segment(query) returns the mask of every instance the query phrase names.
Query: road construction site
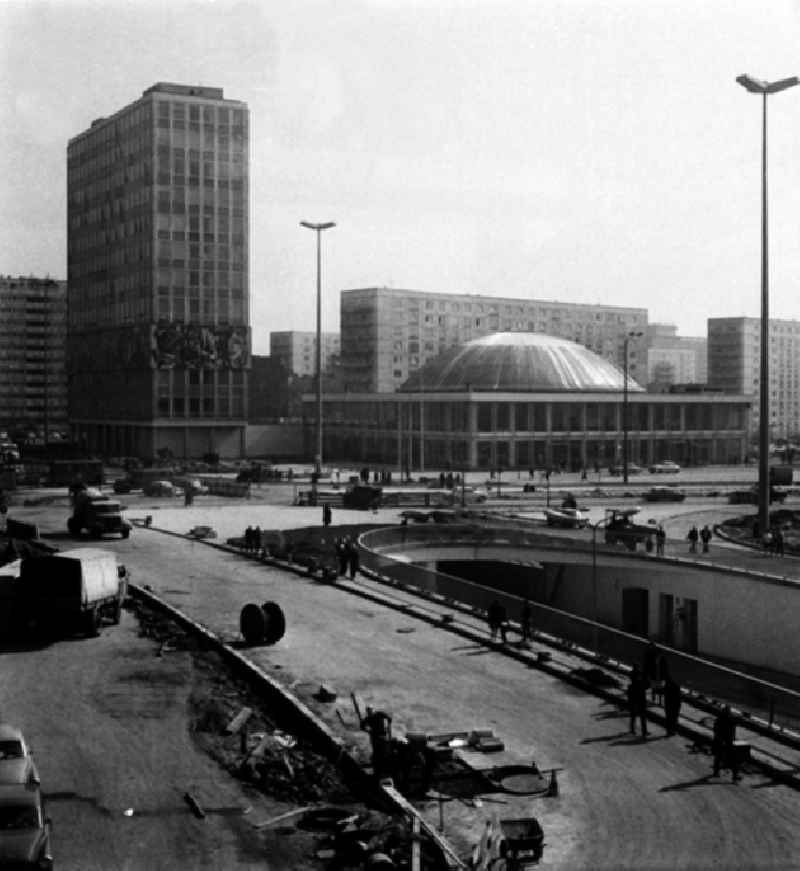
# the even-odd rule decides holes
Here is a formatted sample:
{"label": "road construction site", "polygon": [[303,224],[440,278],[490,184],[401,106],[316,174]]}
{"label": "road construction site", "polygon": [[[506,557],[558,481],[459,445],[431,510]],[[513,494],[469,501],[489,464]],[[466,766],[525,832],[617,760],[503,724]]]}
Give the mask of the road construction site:
{"label": "road construction site", "polygon": [[[318,510],[250,505],[229,510],[196,508],[154,512],[150,530],[137,528],[129,541],[111,544],[133,571],[134,580],[230,645],[241,644],[238,621],[243,604],[268,600],[279,602],[286,616],[286,634],[275,646],[239,651],[318,716],[355,756],[369,763],[366,735],[358,729],[350,697],[391,713],[397,735],[453,736],[452,741],[468,740],[458,751],[483,776],[415,802],[430,826],[441,832],[464,861],[485,834],[487,822],[536,817],[545,833],[541,865],[561,868],[723,867],[790,868],[799,848],[796,820],[798,794],[764,767],[750,766],[738,787],[725,778],[709,778],[711,761],[701,737],[709,724],[707,711],[685,707],[681,735],[667,740],[654,724],[649,741],[631,736],[614,687],[598,686],[579,651],[559,648],[553,639],[536,637],[530,650],[490,642],[483,618],[364,577],[333,583],[184,538],[187,530],[208,518],[217,530],[239,533],[251,521],[269,529],[301,527],[299,512],[311,511],[305,521],[318,520]],[[551,786],[550,772],[556,770],[556,789],[539,789],[516,796],[490,776],[510,767],[529,771],[533,762],[545,775],[543,787]],[[471,732],[493,736],[504,749],[487,752],[468,747]],[[317,700],[322,685],[335,694],[335,700]],[[780,757],[787,770],[797,766],[789,754]],[[615,673],[621,688],[625,671]]]}

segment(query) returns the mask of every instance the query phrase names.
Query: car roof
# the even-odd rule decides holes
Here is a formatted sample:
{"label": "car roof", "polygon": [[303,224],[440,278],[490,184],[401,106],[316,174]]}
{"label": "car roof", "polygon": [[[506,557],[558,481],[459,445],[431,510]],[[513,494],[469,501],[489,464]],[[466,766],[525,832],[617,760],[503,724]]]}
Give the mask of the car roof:
{"label": "car roof", "polygon": [[16,739],[24,742],[23,733],[19,728],[7,723],[0,723],[0,740],[9,740]]}

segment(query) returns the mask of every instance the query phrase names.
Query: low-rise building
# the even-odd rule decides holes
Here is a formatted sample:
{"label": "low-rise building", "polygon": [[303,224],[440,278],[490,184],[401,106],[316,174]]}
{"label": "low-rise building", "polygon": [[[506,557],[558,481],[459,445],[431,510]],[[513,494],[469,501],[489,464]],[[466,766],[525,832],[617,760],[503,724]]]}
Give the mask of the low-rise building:
{"label": "low-rise building", "polygon": [[[751,397],[724,393],[647,393],[631,377],[625,390],[623,373],[618,367],[576,343],[543,334],[509,333],[484,336],[443,354],[416,373],[394,394],[367,391],[324,395],[323,457],[329,461],[382,463],[404,469],[504,469],[557,468],[576,470],[619,463],[627,428],[629,462],[648,464],[669,458],[683,465],[743,462],[745,455]],[[315,421],[314,395],[304,397],[306,456],[314,455]]]}

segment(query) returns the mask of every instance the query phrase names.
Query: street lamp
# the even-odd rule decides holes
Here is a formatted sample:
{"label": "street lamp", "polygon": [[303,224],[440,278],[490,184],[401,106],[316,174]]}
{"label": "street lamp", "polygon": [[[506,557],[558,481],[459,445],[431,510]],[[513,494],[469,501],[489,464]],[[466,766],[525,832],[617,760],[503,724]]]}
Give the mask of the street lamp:
{"label": "street lamp", "polygon": [[768,300],[768,228],[767,205],[767,96],[800,84],[798,77],[787,78],[771,83],[759,80],[747,75],[741,75],[735,80],[748,91],[762,95],[762,199],[761,244],[761,327],[760,372],[759,435],[758,521],[762,534],[769,529],[770,486],[769,481],[769,381],[768,326],[769,311]]}
{"label": "street lamp", "polygon": [[628,418],[628,347],[630,338],[640,337],[644,334],[640,331],[629,331],[625,337],[623,343],[623,373],[624,377],[623,390],[623,483],[628,484],[628,431],[629,427]]}
{"label": "street lamp", "polygon": [[316,436],[315,477],[314,490],[321,474],[323,446],[322,378],[321,316],[321,232],[336,226],[334,222],[314,223],[301,221],[300,226],[316,231],[317,237],[317,268],[316,291],[316,404],[317,408],[316,423]]}

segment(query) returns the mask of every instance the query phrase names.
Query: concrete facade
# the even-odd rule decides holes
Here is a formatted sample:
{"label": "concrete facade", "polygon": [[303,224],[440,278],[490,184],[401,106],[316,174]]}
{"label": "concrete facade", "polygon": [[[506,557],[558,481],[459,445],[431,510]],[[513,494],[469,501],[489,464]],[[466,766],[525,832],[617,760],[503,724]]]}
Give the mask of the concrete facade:
{"label": "concrete facade", "polygon": [[47,278],[0,276],[0,429],[35,431],[44,437],[55,431],[65,431],[68,425],[65,353],[67,322],[67,282]]}
{"label": "concrete facade", "polygon": [[647,353],[647,370],[646,383],[660,385],[677,384],[706,383],[708,371],[707,360],[707,339],[703,337],[690,337],[678,336],[676,326],[668,324],[649,324],[647,331],[648,346]]}
{"label": "concrete facade", "polygon": [[[465,392],[454,393],[332,394],[323,396],[325,460],[390,463],[401,469],[496,469],[561,468],[576,470],[620,461],[622,447],[624,395],[619,391],[600,393],[563,392],[557,393]],[[629,461],[644,464],[670,458],[683,465],[742,462],[746,452],[750,397],[721,394],[652,394],[630,392],[629,397]],[[315,422],[314,396],[303,396],[305,455],[312,456]]]}
{"label": "concrete facade", "polygon": [[357,392],[394,392],[414,372],[443,351],[489,333],[512,331],[541,332],[575,341],[618,365],[622,366],[623,342],[629,332],[641,332],[643,336],[631,337],[629,343],[629,375],[641,384],[646,380],[646,343],[647,309],[512,298],[502,298],[473,294],[432,293],[383,287],[345,290],[340,295],[342,364],[345,390]]}
{"label": "concrete facade", "polygon": [[[270,333],[270,356],[279,360],[290,373],[299,376],[316,376],[316,331],[279,331]],[[323,373],[329,371],[333,361],[340,355],[340,335],[336,333],[321,333],[322,353],[321,365]]]}
{"label": "concrete facade", "polygon": [[[708,319],[708,340],[709,384],[730,393],[748,393],[758,398],[760,387],[760,318],[733,317]],[[789,438],[800,433],[800,321],[788,320],[770,320],[768,328],[769,345],[770,417],[770,439],[781,437]],[[752,431],[757,431],[760,416],[758,402],[754,401],[751,421]]]}
{"label": "concrete facade", "polygon": [[248,110],[245,103],[224,99],[222,89],[158,83],[144,92],[141,98],[71,139],[67,149],[70,415],[78,441],[89,451],[100,454],[152,456],[164,448],[183,458],[211,452],[237,457],[244,453],[250,339],[248,293]]}

